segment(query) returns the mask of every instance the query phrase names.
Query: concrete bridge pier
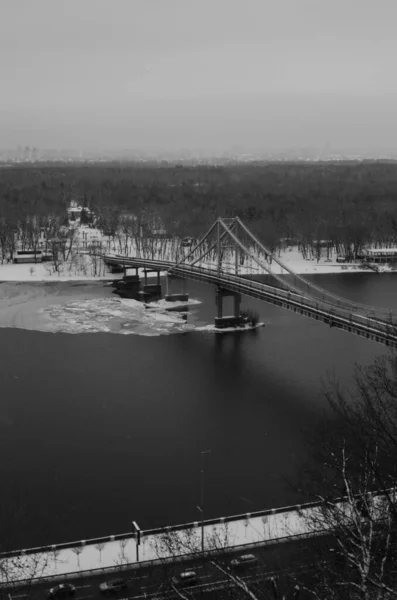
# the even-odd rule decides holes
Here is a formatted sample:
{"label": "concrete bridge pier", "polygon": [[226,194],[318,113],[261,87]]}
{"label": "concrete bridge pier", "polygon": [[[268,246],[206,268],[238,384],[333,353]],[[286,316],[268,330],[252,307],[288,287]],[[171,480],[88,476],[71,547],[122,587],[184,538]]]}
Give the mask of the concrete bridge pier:
{"label": "concrete bridge pier", "polygon": [[170,287],[169,283],[174,279],[179,279],[181,278],[174,277],[167,274],[166,279],[166,291],[165,300],[169,302],[173,302],[188,301],[189,299],[189,295],[186,290],[186,281],[184,277],[182,280],[182,291],[175,293],[170,293]]}
{"label": "concrete bridge pier", "polygon": [[[162,289],[160,282],[160,269],[150,269],[144,268],[144,283],[142,286],[142,290],[140,293],[142,301],[147,301],[160,299],[161,295]],[[147,274],[152,272],[157,273],[157,283],[148,283]]]}
{"label": "concrete bridge pier", "polygon": [[[241,293],[235,292],[218,287],[217,286],[216,293],[217,317],[215,317],[215,327],[220,329],[230,327],[235,327],[241,325],[242,320],[240,316],[241,300]],[[233,296],[233,315],[229,316],[223,316],[223,298],[229,296]]]}
{"label": "concrete bridge pier", "polygon": [[[158,269],[152,269],[144,268],[144,286],[151,285],[156,285],[160,287],[161,289],[160,278],[160,270]],[[152,272],[157,273],[157,283],[155,284],[148,284],[147,278],[147,274]]]}
{"label": "concrete bridge pier", "polygon": [[135,274],[132,273],[133,269],[127,267],[123,267],[124,277],[120,280],[115,280],[113,283],[113,287],[116,287],[115,292],[122,297],[136,298],[139,293],[140,287],[140,281],[138,273],[138,268],[135,268]]}

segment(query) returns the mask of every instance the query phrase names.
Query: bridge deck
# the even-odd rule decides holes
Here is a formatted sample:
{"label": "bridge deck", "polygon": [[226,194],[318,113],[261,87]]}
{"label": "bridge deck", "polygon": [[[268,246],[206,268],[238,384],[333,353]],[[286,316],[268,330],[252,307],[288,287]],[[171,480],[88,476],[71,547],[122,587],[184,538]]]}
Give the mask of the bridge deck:
{"label": "bridge deck", "polygon": [[271,303],[280,307],[314,319],[335,327],[385,345],[390,347],[397,348],[397,326],[393,321],[380,318],[369,312],[365,314],[357,307],[356,311],[346,307],[342,299],[338,304],[311,297],[304,293],[300,294],[278,288],[240,276],[228,274],[221,272],[219,276],[216,270],[184,264],[177,265],[170,261],[145,259],[137,257],[131,258],[104,256],[104,261],[109,265],[114,264],[137,267],[157,269],[161,271],[170,271],[178,277],[190,279],[217,286]]}

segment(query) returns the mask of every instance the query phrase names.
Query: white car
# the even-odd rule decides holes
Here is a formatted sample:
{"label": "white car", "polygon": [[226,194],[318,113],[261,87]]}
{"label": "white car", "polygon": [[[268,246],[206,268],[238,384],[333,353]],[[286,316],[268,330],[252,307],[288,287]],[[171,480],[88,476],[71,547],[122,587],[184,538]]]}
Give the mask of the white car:
{"label": "white car", "polygon": [[107,594],[114,593],[127,589],[127,583],[122,579],[114,579],[116,580],[112,580],[105,582],[101,583],[99,587],[101,593]]}
{"label": "white car", "polygon": [[176,585],[183,586],[192,585],[192,584],[197,582],[198,578],[197,573],[194,571],[186,571],[179,574],[179,575],[172,578],[172,582]]}
{"label": "white car", "polygon": [[244,554],[232,560],[230,564],[233,568],[242,567],[246,565],[251,564],[258,562],[258,560],[256,556],[252,554]]}

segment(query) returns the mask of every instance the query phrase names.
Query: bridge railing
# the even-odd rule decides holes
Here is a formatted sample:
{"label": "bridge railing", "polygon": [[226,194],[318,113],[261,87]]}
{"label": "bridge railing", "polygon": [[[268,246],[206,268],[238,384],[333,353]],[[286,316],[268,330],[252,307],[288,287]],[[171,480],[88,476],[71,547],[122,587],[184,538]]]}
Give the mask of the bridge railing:
{"label": "bridge railing", "polygon": [[275,300],[297,305],[304,309],[320,312],[327,316],[331,324],[333,318],[344,319],[346,323],[369,330],[375,334],[378,333],[384,336],[397,339],[397,324],[392,319],[386,320],[384,315],[378,316],[375,309],[363,314],[361,309],[348,301],[346,306],[340,298],[338,304],[325,300],[314,298],[303,292],[301,294],[243,277],[221,272],[219,277],[217,269],[213,269],[199,265],[180,264],[176,265],[170,261],[145,259],[138,258],[108,257],[124,265],[153,266],[181,277],[190,277],[202,280],[215,285],[223,284],[235,291],[249,293],[255,291],[258,295],[263,294],[270,296]]}
{"label": "bridge railing", "polygon": [[384,335],[397,337],[397,324],[392,321],[388,322],[377,317],[375,312],[363,315],[358,312],[352,312],[351,307],[336,306],[330,302],[326,302],[312,298],[304,294],[300,295],[293,292],[267,285],[263,283],[229,274],[221,273],[220,279],[214,269],[210,269],[200,266],[179,265],[175,271],[182,274],[194,274],[198,272],[207,275],[208,279],[212,279],[214,284],[219,284],[220,281],[228,284],[229,287],[234,286],[237,291],[243,288],[247,290],[254,290],[271,294],[274,298],[281,299],[289,303],[293,302],[300,305],[304,308],[322,311],[332,320],[333,316],[345,319],[355,325],[360,324],[362,327],[383,333]]}

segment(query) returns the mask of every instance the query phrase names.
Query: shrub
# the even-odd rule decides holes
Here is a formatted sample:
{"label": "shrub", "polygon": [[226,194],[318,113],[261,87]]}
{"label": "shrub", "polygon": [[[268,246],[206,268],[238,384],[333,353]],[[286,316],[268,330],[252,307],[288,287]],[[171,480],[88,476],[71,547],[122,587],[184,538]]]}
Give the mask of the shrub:
{"label": "shrub", "polygon": [[250,309],[243,309],[245,310],[241,310],[240,315],[243,319],[245,319],[248,324],[252,326],[256,326],[258,324],[259,320],[259,315],[257,312]]}

